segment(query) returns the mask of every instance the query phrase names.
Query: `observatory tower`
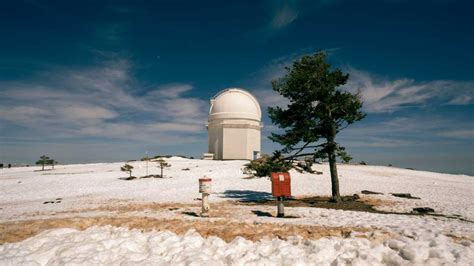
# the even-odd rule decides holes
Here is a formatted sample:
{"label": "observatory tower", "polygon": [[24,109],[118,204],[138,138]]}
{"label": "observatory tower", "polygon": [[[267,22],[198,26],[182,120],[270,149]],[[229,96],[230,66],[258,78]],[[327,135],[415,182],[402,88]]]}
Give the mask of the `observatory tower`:
{"label": "observatory tower", "polygon": [[218,160],[237,159],[244,159],[251,160],[259,157],[261,149],[261,130],[262,126],[261,119],[261,111],[260,106],[255,97],[245,90],[236,88],[228,88],[215,95],[211,100],[211,105],[208,120],[208,133],[209,141],[208,152],[214,155],[213,158]]}

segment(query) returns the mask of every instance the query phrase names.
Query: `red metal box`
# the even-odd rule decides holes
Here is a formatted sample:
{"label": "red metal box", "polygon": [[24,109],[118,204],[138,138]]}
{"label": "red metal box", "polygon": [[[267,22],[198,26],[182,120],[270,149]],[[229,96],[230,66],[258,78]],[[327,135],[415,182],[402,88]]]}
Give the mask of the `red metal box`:
{"label": "red metal box", "polygon": [[290,174],[287,172],[277,172],[271,174],[272,188],[272,195],[275,197],[291,197],[291,181]]}

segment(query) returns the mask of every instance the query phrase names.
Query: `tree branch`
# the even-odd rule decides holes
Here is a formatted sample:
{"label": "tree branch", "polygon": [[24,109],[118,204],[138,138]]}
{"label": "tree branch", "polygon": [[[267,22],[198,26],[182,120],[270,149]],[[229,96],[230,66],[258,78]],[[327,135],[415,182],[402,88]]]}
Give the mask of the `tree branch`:
{"label": "tree branch", "polygon": [[300,150],[296,153],[298,153],[305,149],[311,148],[315,148],[320,147],[325,145],[325,143],[320,144],[318,145],[314,145],[308,146],[306,145],[310,143],[310,142],[308,143],[302,147],[298,148],[291,148],[292,151],[299,149]]}
{"label": "tree branch", "polygon": [[314,155],[314,153],[305,153],[303,154],[296,154],[280,159],[282,160],[286,160],[295,158],[303,156]]}
{"label": "tree branch", "polygon": [[292,151],[299,149],[298,150],[295,154],[297,154],[304,150],[311,142],[308,142],[305,144],[300,148],[291,148]]}

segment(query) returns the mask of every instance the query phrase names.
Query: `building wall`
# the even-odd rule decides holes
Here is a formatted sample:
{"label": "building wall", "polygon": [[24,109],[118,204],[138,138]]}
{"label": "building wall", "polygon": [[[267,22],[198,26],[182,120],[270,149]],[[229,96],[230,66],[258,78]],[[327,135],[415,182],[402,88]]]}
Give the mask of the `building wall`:
{"label": "building wall", "polygon": [[216,120],[210,121],[208,125],[209,143],[209,153],[214,153],[214,159],[220,160],[235,159],[243,159],[252,160],[254,157],[254,151],[260,153],[261,147],[261,127],[260,122],[252,120],[232,119],[224,119],[220,120]]}
{"label": "building wall", "polygon": [[244,128],[223,128],[223,150],[222,155],[223,153],[222,159],[247,159],[247,143],[248,129]]}
{"label": "building wall", "polygon": [[222,150],[223,142],[222,144],[223,136],[223,127],[214,125],[210,125],[209,127],[208,125],[208,140],[209,138],[208,145],[208,152],[214,154],[214,159],[218,159],[218,160],[222,159]]}
{"label": "building wall", "polygon": [[260,157],[261,149],[261,129],[257,130],[255,129],[250,129],[248,130],[247,139],[247,158],[251,160],[255,159],[254,156],[254,152],[257,152],[258,159]]}

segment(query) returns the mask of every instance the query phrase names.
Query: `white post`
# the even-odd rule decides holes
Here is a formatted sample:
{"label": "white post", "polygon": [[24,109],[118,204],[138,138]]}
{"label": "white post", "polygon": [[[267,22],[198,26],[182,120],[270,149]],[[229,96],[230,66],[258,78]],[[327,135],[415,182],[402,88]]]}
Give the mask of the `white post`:
{"label": "white post", "polygon": [[209,194],[207,193],[202,193],[202,208],[201,217],[209,217],[210,204],[209,203]]}
{"label": "white post", "polygon": [[199,192],[202,193],[202,208],[201,217],[209,217],[210,207],[209,200],[209,196],[211,192],[211,181],[213,180],[207,177],[202,177],[204,178],[199,179]]}

